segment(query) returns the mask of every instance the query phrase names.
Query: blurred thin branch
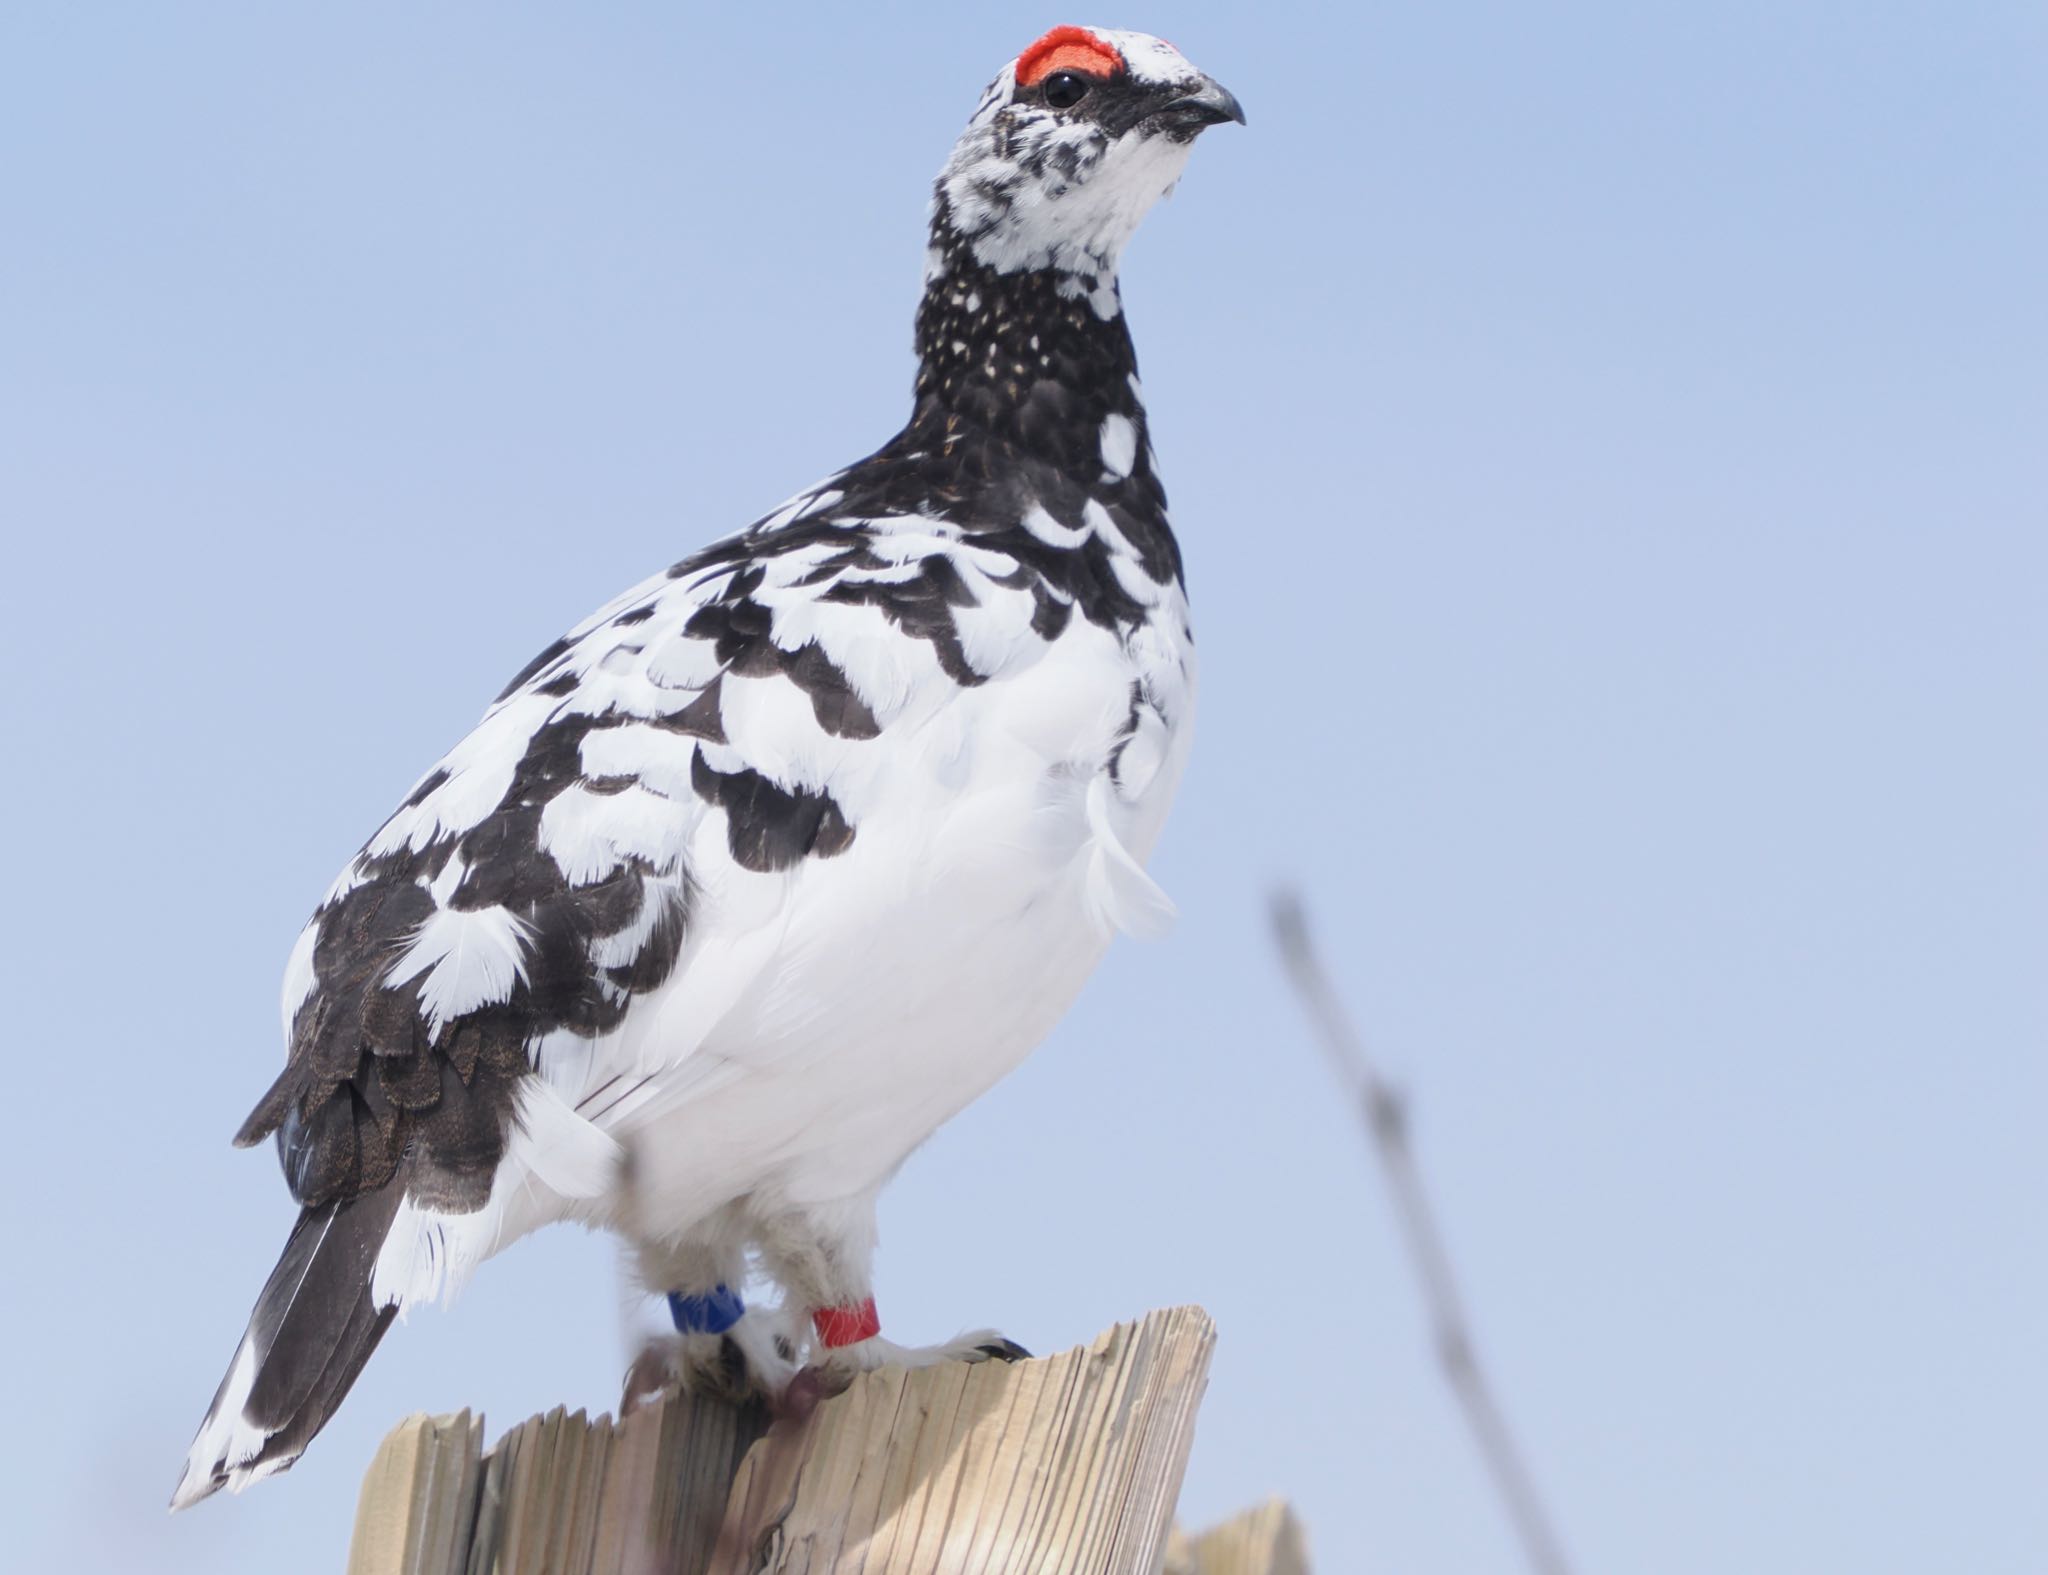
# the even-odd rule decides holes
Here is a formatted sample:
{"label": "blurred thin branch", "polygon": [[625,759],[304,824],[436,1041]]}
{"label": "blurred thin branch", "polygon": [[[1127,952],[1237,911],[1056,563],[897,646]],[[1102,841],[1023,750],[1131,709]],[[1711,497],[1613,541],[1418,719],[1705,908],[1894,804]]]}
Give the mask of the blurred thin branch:
{"label": "blurred thin branch", "polygon": [[1532,1569],[1540,1575],[1568,1575],[1569,1567],[1478,1357],[1444,1244],[1414,1160],[1403,1099],[1378,1072],[1316,955],[1301,902],[1293,891],[1280,890],[1271,898],[1271,923],[1283,962],[1334,1068],[1355,1099],[1389,1187],[1400,1226],[1421,1285],[1439,1361],[1474,1434],[1488,1470],[1514,1524]]}

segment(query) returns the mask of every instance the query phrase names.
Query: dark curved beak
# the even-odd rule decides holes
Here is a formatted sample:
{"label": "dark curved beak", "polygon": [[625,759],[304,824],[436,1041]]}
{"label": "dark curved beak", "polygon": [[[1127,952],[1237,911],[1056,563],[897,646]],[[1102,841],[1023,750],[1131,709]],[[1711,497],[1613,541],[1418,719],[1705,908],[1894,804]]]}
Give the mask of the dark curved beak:
{"label": "dark curved beak", "polygon": [[1246,124],[1246,115],[1235,95],[1206,75],[1194,89],[1174,99],[1159,114],[1191,131],[1229,121]]}

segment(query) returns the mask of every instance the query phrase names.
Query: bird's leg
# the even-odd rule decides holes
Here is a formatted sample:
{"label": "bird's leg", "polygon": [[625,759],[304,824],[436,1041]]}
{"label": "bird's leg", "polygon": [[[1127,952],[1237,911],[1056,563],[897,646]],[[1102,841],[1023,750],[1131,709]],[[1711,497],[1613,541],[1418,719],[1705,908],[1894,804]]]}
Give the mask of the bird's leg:
{"label": "bird's leg", "polygon": [[809,1361],[827,1389],[842,1387],[859,1373],[886,1366],[923,1367],[947,1361],[1018,1360],[1030,1355],[1024,1348],[993,1330],[978,1330],[930,1347],[907,1347],[882,1338],[872,1287],[872,1258],[877,1236],[873,1195],[842,1204],[779,1217],[762,1234],[763,1257],[786,1291],[789,1307],[809,1313]]}
{"label": "bird's leg", "polygon": [[642,1247],[638,1255],[642,1284],[665,1289],[667,1308],[675,1331],[648,1337],[625,1376],[621,1412],[673,1387],[741,1402],[753,1397],[780,1394],[796,1371],[796,1345],[781,1328],[777,1309],[746,1305],[741,1290],[745,1267],[743,1253],[737,1246],[694,1246],[661,1250]]}

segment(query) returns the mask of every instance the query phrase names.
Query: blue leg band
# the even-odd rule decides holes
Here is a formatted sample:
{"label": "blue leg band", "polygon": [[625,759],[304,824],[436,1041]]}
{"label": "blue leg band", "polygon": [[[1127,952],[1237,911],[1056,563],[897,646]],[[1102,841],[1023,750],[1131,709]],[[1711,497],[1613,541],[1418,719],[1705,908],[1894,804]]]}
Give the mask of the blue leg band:
{"label": "blue leg band", "polygon": [[667,1298],[675,1328],[682,1333],[722,1334],[738,1322],[746,1309],[740,1294],[721,1283],[705,1296],[685,1296],[671,1291]]}

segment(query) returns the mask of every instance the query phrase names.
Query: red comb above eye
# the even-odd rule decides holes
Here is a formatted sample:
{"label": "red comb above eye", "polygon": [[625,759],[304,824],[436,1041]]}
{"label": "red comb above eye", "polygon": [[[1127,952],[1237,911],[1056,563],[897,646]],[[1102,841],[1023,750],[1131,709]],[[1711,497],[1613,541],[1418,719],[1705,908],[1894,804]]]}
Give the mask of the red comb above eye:
{"label": "red comb above eye", "polygon": [[1036,41],[1017,58],[1014,80],[1022,87],[1033,87],[1055,72],[1066,71],[1097,77],[1111,76],[1124,69],[1126,64],[1120,52],[1085,28],[1070,25],[1055,28]]}

